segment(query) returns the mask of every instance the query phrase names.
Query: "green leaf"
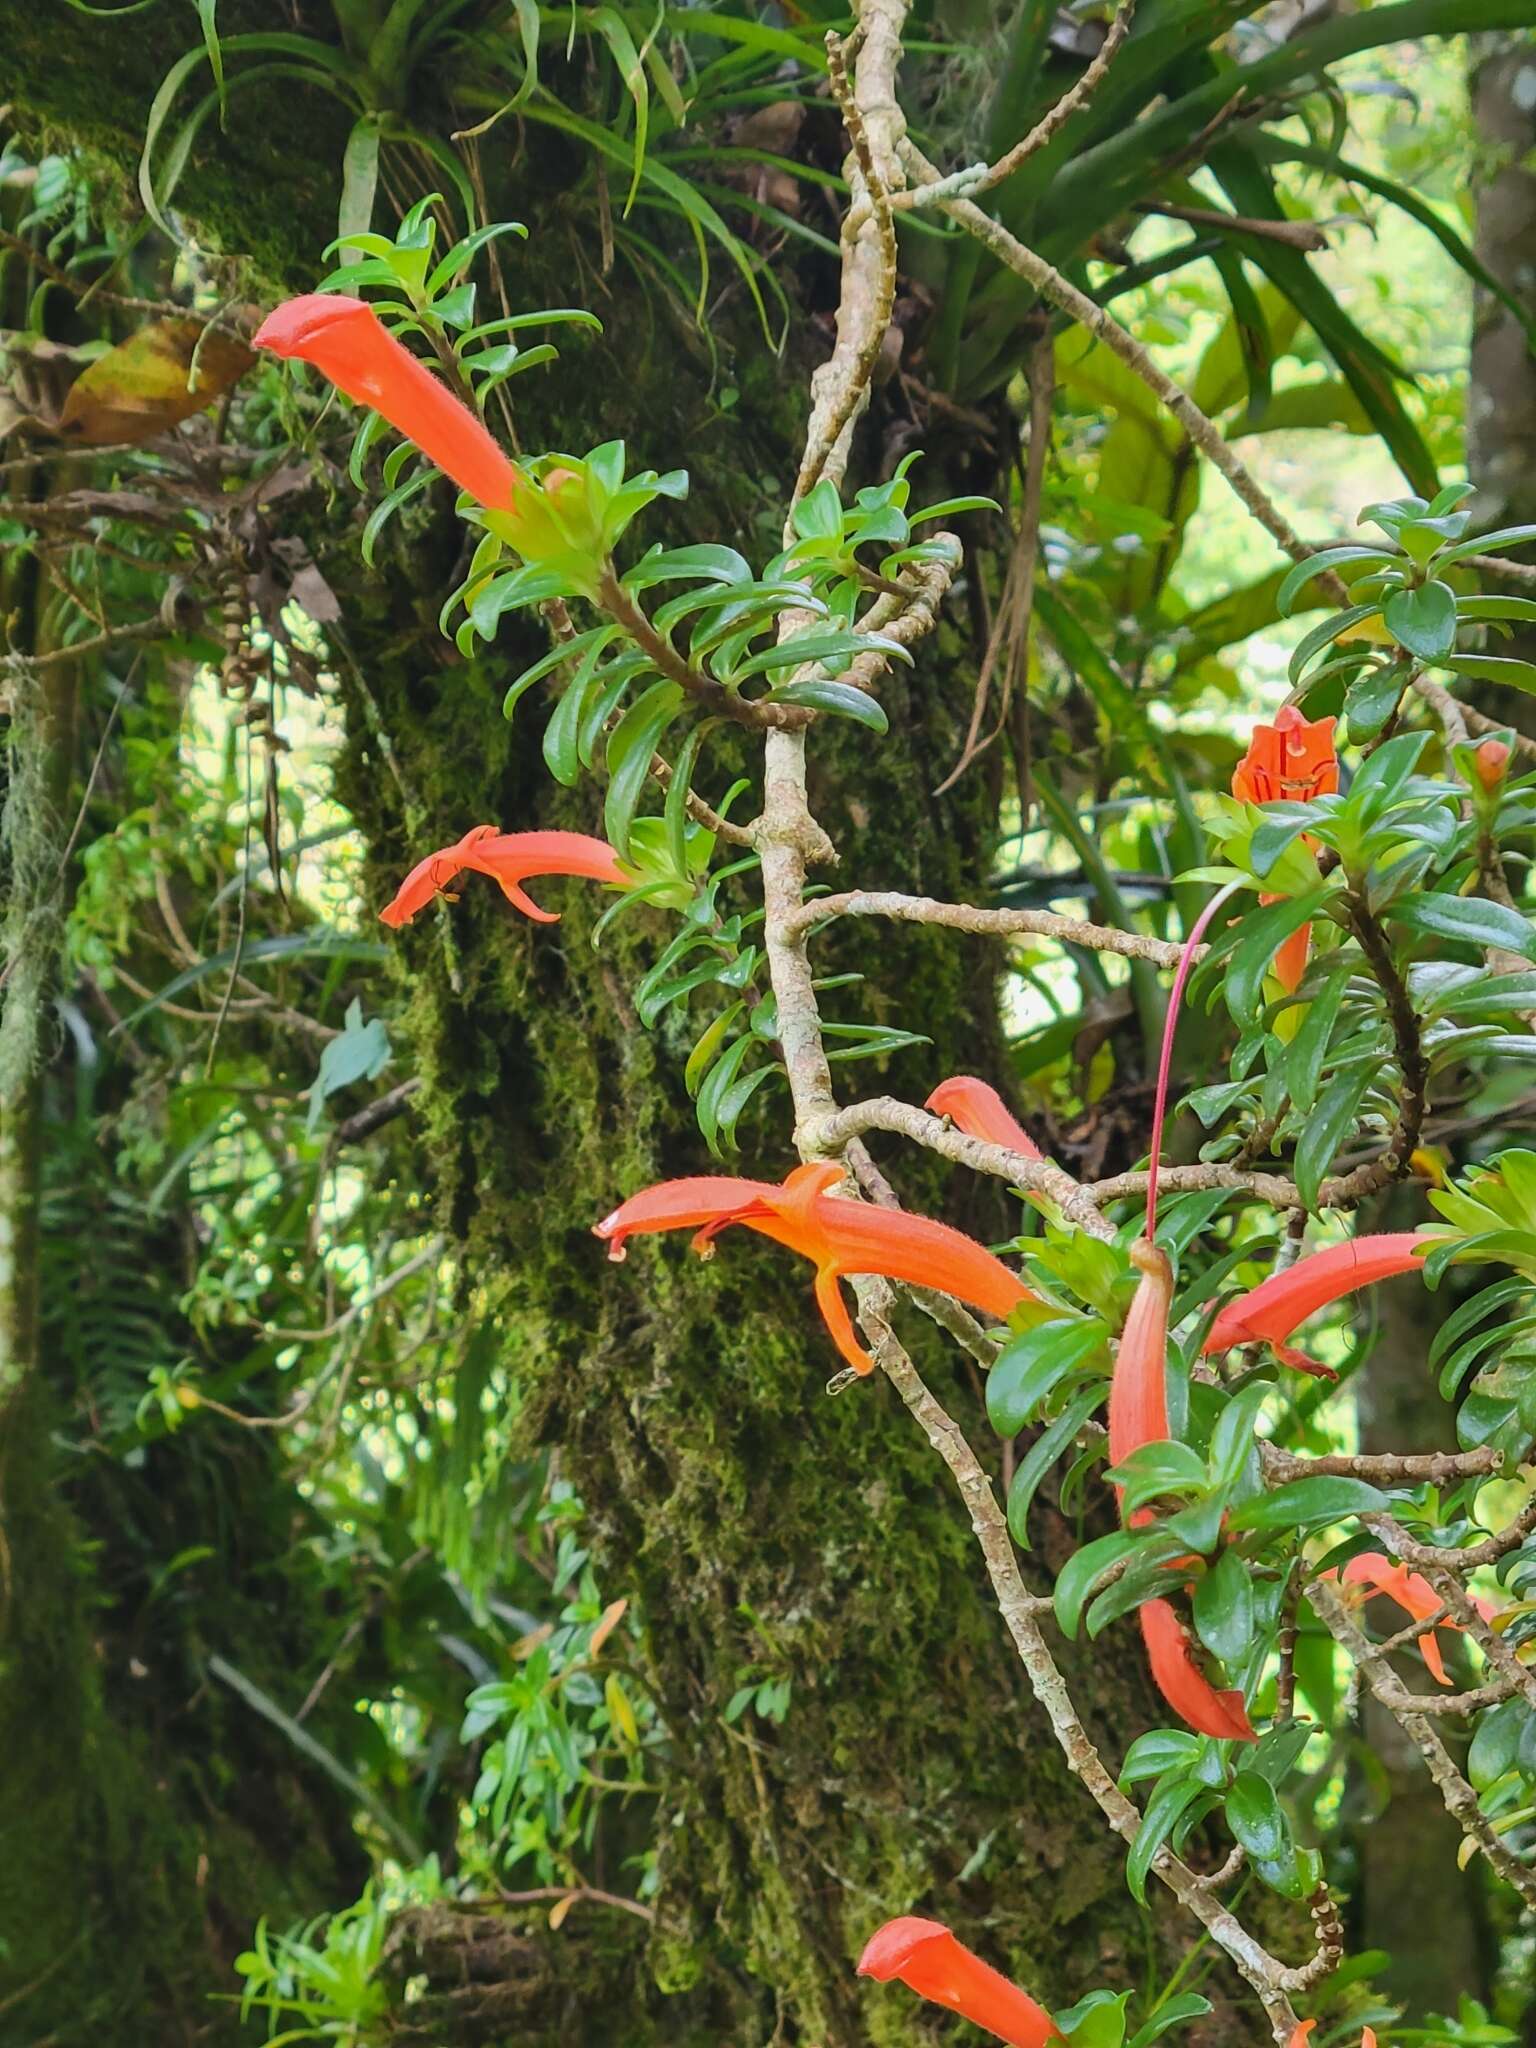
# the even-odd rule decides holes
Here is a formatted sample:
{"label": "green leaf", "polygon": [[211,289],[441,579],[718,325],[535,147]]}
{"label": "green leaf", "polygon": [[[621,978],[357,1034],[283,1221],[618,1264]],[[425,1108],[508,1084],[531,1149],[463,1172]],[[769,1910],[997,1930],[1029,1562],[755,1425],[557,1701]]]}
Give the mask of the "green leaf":
{"label": "green leaf", "polygon": [[1295,687],[1316,657],[1341,637],[1366,620],[1379,615],[1382,607],[1378,603],[1352,605],[1322,622],[1306,634],[1292,654],[1289,665],[1289,679]]}
{"label": "green leaf", "polygon": [[740,681],[757,674],[813,663],[846,662],[866,651],[877,650],[910,666],[913,658],[904,645],[884,635],[846,630],[818,630],[812,629],[750,657],[733,670],[733,680]]}
{"label": "green leaf", "polygon": [[852,719],[879,735],[888,731],[888,716],[879,701],[868,692],[856,686],[836,681],[811,679],[806,681],[780,686],[767,693],[762,701],[803,706]]}
{"label": "green leaf", "polygon": [[1152,1794],[1128,1855],[1126,1874],[1128,1887],[1139,1904],[1146,1904],[1146,1882],[1154,1860],[1183,1813],[1204,1789],[1195,1778],[1183,1771],[1176,1771],[1159,1780]]}
{"label": "green leaf", "polygon": [[685,701],[686,694],[680,685],[664,680],[651,685],[624,714],[608,739],[606,755],[609,780],[604,809],[605,835],[622,859],[628,853],[631,823],[649,772],[651,759],[666,729]]}
{"label": "green leaf", "polygon": [[1374,822],[1402,792],[1427,743],[1428,733],[1412,731],[1396,735],[1375,749],[1355,775],[1345,802],[1348,812],[1368,822]]}
{"label": "green leaf", "polygon": [[1274,1787],[1255,1771],[1238,1771],[1226,1796],[1224,1808],[1227,1821],[1235,1838],[1249,1854],[1261,1861],[1276,1861],[1289,1849],[1289,1830]]}
{"label": "green leaf", "polygon": [[1522,524],[1494,530],[1473,537],[1447,549],[1438,556],[1438,566],[1443,567],[1451,565],[1473,555],[1491,553],[1536,541],[1536,524]]}
{"label": "green leaf", "polygon": [[1536,960],[1536,926],[1518,911],[1487,899],[1433,893],[1409,897],[1390,906],[1387,915],[1394,922],[1422,935],[1443,938],[1478,949],[1497,948]]}
{"label": "green leaf", "polygon": [[1236,1483],[1254,1450],[1258,1422],[1268,1390],[1262,1383],[1255,1383],[1232,1397],[1219,1416],[1212,1433],[1209,1465],[1213,1490],[1224,1496]]}
{"label": "green leaf", "polygon": [[1235,1530],[1251,1530],[1268,1534],[1278,1531],[1298,1532],[1311,1527],[1324,1526],[1351,1516],[1383,1512],[1391,1506],[1387,1495],[1368,1482],[1347,1476],[1319,1475],[1292,1481],[1233,1510],[1229,1525]]}
{"label": "green leaf", "polygon": [[1150,1500],[1205,1490],[1207,1474],[1204,1459],[1191,1446],[1169,1439],[1141,1444],[1110,1472],[1111,1481],[1125,1490],[1121,1509],[1127,1517]]}
{"label": "green leaf", "polygon": [[745,1003],[737,1002],[714,1019],[706,1028],[691,1051],[684,1070],[685,1085],[690,1096],[696,1097],[705,1075],[722,1046],[730,1027],[746,1008]]}
{"label": "green leaf", "polygon": [[1350,982],[1348,965],[1335,968],[1307,1005],[1284,1059],[1285,1083],[1291,1106],[1304,1117],[1309,1113],[1315,1100],[1321,1073],[1331,1039]]}
{"label": "green leaf", "polygon": [[1531,1719],[1531,1711],[1525,1700],[1516,1698],[1501,1702],[1483,1712],[1479,1717],[1468,1755],[1467,1767],[1468,1777],[1476,1790],[1483,1792],[1515,1767],[1523,1736]]}
{"label": "green leaf", "polygon": [[1376,1063],[1363,1060],[1336,1073],[1324,1089],[1315,1110],[1310,1115],[1295,1148],[1294,1177],[1306,1207],[1315,1209],[1320,1185],[1345,1137],[1354,1129],[1361,1102],[1374,1076]]}
{"label": "green leaf", "polygon": [[1285,575],[1276,596],[1276,609],[1281,616],[1289,616],[1301,592],[1321,573],[1347,563],[1370,563],[1374,566],[1382,566],[1400,558],[1384,550],[1359,543],[1347,543],[1324,548],[1296,565]]}
{"label": "green leaf", "polygon": [[360,999],[354,999],[347,1008],[343,1031],[325,1045],[311,1090],[306,1128],[311,1137],[316,1133],[329,1095],[360,1080],[371,1080],[381,1072],[393,1054],[384,1021],[376,1016],[364,1023]]}
{"label": "green leaf", "polygon": [[837,486],[824,477],[792,509],[791,522],[794,533],[801,538],[841,540],[843,531],[843,513]]}
{"label": "green leaf", "polygon": [[1230,1665],[1248,1654],[1253,1647],[1255,1620],[1253,1589],[1244,1560],[1236,1551],[1228,1549],[1196,1583],[1192,1602],[1194,1623],[1201,1640],[1222,1661]]}
{"label": "green leaf", "polygon": [[1127,2048],[1152,2048],[1152,2044],[1172,2028],[1214,2011],[1212,2002],[1199,1994],[1185,1992],[1168,1997],[1156,2007],[1152,2015],[1132,2037]]}
{"label": "green leaf", "polygon": [[1260,823],[1254,828],[1249,844],[1248,857],[1254,876],[1266,880],[1294,843],[1316,825],[1316,817],[1311,804],[1303,801],[1278,800],[1265,805]]}
{"label": "green leaf", "polygon": [[1077,2048],[1121,2048],[1125,2032],[1125,2008],[1131,1994],[1127,1992],[1116,1994],[1102,1989],[1091,1992],[1071,2007],[1055,2012],[1052,2016],[1059,2032]]}
{"label": "green leaf", "polygon": [[1042,1322],[1009,1343],[987,1376],[986,1401],[989,1418],[998,1435],[1010,1438],[1033,1419],[1036,1410],[1064,1378],[1107,1349],[1108,1328],[1097,1318],[1072,1317]]}
{"label": "green leaf", "polygon": [[1368,667],[1349,684],[1344,705],[1351,741],[1360,742],[1375,736],[1388,723],[1401,698],[1405,681],[1400,665],[1391,661],[1384,665]]}
{"label": "green leaf", "polygon": [[[338,236],[349,237],[366,233],[371,224],[378,180],[382,124],[377,114],[366,113],[353,125],[344,150],[342,168],[342,184],[338,212]],[[340,259],[344,266],[362,261],[361,249],[344,249]]]}
{"label": "green leaf", "polygon": [[1085,1545],[1073,1553],[1057,1576],[1053,1596],[1058,1624],[1069,1639],[1076,1639],[1083,1610],[1098,1581],[1109,1568],[1138,1547],[1141,1539],[1137,1532],[1114,1531]]}
{"label": "green leaf", "polygon": [[1451,652],[1455,643],[1457,612],[1455,592],[1440,580],[1429,580],[1419,587],[1397,591],[1388,598],[1383,609],[1384,624],[1401,646],[1420,659],[1435,660]]}
{"label": "green leaf", "polygon": [[1122,1789],[1133,1783],[1161,1776],[1164,1772],[1191,1767],[1201,1753],[1203,1738],[1191,1732],[1171,1729],[1154,1729],[1136,1738],[1127,1750],[1118,1779]]}
{"label": "green leaf", "polygon": [[1327,883],[1303,896],[1268,905],[1244,917],[1241,937],[1233,952],[1224,983],[1224,994],[1233,1019],[1244,1028],[1256,1025],[1261,1011],[1264,981],[1283,942],[1312,919],[1333,891]]}
{"label": "green leaf", "polygon": [[1518,689],[1530,694],[1536,694],[1536,665],[1513,657],[1482,654],[1453,654],[1440,664],[1457,674],[1475,680],[1489,681]]}

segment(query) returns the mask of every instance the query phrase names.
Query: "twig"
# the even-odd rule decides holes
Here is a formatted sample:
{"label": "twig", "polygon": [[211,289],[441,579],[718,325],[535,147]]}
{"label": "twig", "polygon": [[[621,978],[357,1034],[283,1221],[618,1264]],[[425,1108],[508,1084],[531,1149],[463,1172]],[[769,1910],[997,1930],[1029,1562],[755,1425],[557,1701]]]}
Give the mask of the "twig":
{"label": "twig", "polygon": [[604,1905],[627,1912],[649,1923],[656,1919],[655,1909],[640,1901],[595,1887],[582,1885],[571,1887],[549,1886],[520,1891],[499,1891],[497,1895],[502,1904],[512,1906],[552,1901],[586,1902]]}
{"label": "twig", "polygon": [[1268,1444],[1262,1448],[1265,1476],[1276,1484],[1313,1476],[1348,1476],[1386,1484],[1400,1484],[1427,1481],[1441,1486],[1466,1478],[1488,1476],[1501,1470],[1504,1454],[1485,1445],[1465,1452],[1438,1451],[1424,1454],[1358,1453],[1300,1457]]}
{"label": "twig", "polygon": [[[1123,0],[1097,53],[1071,88],[1057,100],[1026,135],[990,167],[983,166],[955,174],[940,181],[940,190],[974,199],[1006,181],[1032,156],[1048,145],[1068,120],[1087,103],[1102,81],[1130,32],[1134,11],[1134,0]],[[892,203],[897,206],[918,207],[937,203],[934,188],[918,188],[898,196]]]}
{"label": "twig", "polygon": [[38,655],[14,653],[10,657],[33,671],[41,671],[59,665],[92,657],[115,645],[167,637],[168,628],[165,621],[158,613],[148,619],[109,629],[93,637]]}
{"label": "twig", "polygon": [[1509,581],[1536,585],[1536,564],[1515,560],[1503,555],[1491,555],[1477,554],[1463,559],[1467,568],[1499,576]]}
{"label": "twig", "polygon": [[1171,218],[1193,225],[1215,228],[1224,233],[1241,234],[1259,239],[1272,241],[1306,253],[1314,253],[1328,249],[1327,234],[1313,222],[1296,220],[1273,220],[1236,215],[1213,209],[1186,206],[1164,201],[1133,202],[1132,212]]}
{"label": "twig", "polygon": [[[1455,1626],[1476,1640],[1489,1664],[1507,1684],[1523,1693],[1529,1703],[1536,1704],[1536,1672],[1521,1663],[1512,1648],[1491,1628],[1456,1576],[1461,1568],[1453,1552],[1444,1552],[1439,1563],[1420,1565],[1421,1573],[1449,1611]],[[1404,1533],[1391,1515],[1366,1515],[1361,1520],[1392,1555],[1400,1557]]]}
{"label": "twig", "polygon": [[815,715],[804,707],[763,703],[746,699],[695,668],[661,635],[619,581],[610,564],[606,567],[598,584],[598,602],[645,653],[660,672],[718,715],[754,729],[802,729]]}
{"label": "twig", "polygon": [[889,892],[851,891],[808,901],[789,921],[795,933],[811,932],[837,916],[879,916],[904,922],[938,925],[982,935],[1028,934],[1056,938],[1064,943],[1151,961],[1158,966],[1175,967],[1182,951],[1180,945],[1043,910],[984,908]]}
{"label": "twig", "polygon": [[924,1110],[891,1097],[877,1097],[820,1115],[799,1111],[796,1140],[805,1156],[837,1156],[851,1139],[871,1130],[884,1130],[907,1138],[962,1165],[1001,1178],[1028,1191],[1047,1195],[1084,1232],[1105,1241],[1113,1240],[1114,1230],[1098,1211],[1092,1192],[1051,1161],[1037,1160],[965,1134]]}
{"label": "twig", "polygon": [[407,1104],[423,1085],[420,1077],[410,1077],[337,1124],[331,1135],[332,1146],[339,1146],[359,1142],[403,1112]]}
{"label": "twig", "polygon": [[[830,467],[844,468],[852,425],[865,401],[894,308],[897,274],[897,247],[890,192],[900,175],[891,120],[901,123],[893,89],[878,107],[879,134],[865,114],[864,96],[849,83],[842,40],[833,30],[825,38],[830,83],[850,139],[852,157],[846,167],[853,199],[841,229],[844,248],[873,244],[870,258],[854,272],[846,265],[833,358],[813,380],[812,426],[791,499],[797,504]],[[845,322],[842,316],[851,277],[858,279],[856,318]],[[870,20],[861,13],[864,42],[859,61],[861,78],[866,75]]]}
{"label": "twig", "polygon": [[1330,1587],[1315,1581],[1309,1591],[1310,1602],[1332,1635],[1354,1659],[1375,1697],[1391,1712],[1420,1753],[1446,1807],[1466,1835],[1476,1841],[1494,1869],[1531,1905],[1536,1905],[1536,1875],[1511,1853],[1481,1810],[1475,1791],[1456,1767],[1439,1734],[1419,1702],[1392,1682],[1369,1642],[1352,1619],[1338,1594]]}
{"label": "twig", "polygon": [[[1022,1582],[1006,1524],[987,1477],[962,1432],[925,1385],[906,1354],[887,1331],[871,1331],[881,1365],[954,1478],[967,1507],[997,1603],[1038,1701],[1046,1712],[1070,1770],[1079,1778],[1117,1834],[1130,1843],[1141,1826],[1142,1812],[1118,1788],[1082,1724],[1039,1624],[1051,1604],[1028,1593]],[[1296,2023],[1287,1992],[1313,1982],[1316,1960],[1295,1970],[1280,1963],[1212,1896],[1210,1888],[1165,1848],[1154,1859],[1153,1870],[1229,1956],[1261,2000],[1278,2042],[1287,2042]]]}
{"label": "twig", "polygon": [[[932,537],[931,545],[945,544],[947,551],[942,558],[914,564],[901,571],[897,582],[856,622],[859,632],[878,632],[908,648],[927,635],[937,626],[939,609],[961,564],[962,550],[957,537],[941,531]],[[892,657],[876,647],[855,656],[838,680],[869,690],[888,671]]]}
{"label": "twig", "polygon": [[[1104,306],[1097,305],[1056,270],[968,199],[941,201],[942,209],[968,229],[1003,263],[1103,343],[1151,389],[1222,476],[1244,506],[1292,560],[1301,561],[1314,551],[1302,540],[1212,422]],[[907,164],[925,183],[938,179],[938,171],[909,140],[902,147]],[[1317,579],[1338,602],[1347,602],[1347,590],[1331,570]]]}

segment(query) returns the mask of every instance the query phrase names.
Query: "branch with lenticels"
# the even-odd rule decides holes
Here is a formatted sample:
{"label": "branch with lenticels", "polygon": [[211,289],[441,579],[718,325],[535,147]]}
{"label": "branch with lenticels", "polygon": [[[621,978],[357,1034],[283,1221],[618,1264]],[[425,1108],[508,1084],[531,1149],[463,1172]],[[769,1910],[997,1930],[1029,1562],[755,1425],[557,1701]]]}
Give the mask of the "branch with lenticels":
{"label": "branch with lenticels", "polygon": [[987,908],[891,892],[858,890],[823,897],[804,904],[789,921],[795,934],[813,933],[827,922],[842,916],[884,917],[896,921],[940,926],[981,935],[1023,934],[1048,937],[1093,950],[1109,952],[1171,968],[1178,964],[1182,949],[1177,943],[1099,925],[1049,911],[1031,909]]}

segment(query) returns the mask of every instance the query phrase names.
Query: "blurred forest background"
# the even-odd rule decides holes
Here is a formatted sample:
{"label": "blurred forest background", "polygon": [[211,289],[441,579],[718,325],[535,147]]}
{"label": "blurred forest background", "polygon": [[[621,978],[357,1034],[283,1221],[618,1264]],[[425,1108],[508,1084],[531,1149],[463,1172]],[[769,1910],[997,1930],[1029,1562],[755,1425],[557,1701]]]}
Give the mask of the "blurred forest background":
{"label": "blurred forest background", "polygon": [[[396,936],[375,917],[410,863],[473,825],[592,824],[542,771],[537,690],[508,726],[499,705],[539,631],[462,660],[436,618],[464,566],[449,491],[381,472],[344,411],[245,347],[260,311],[325,274],[337,232],[395,231],[426,195],[437,255],[489,224],[433,314],[453,327],[568,309],[507,330],[491,424],[508,445],[580,448],[622,434],[636,462],[693,475],[668,532],[771,548],[834,298],[843,137],[824,74],[830,4],[538,7],[533,0],[0,0],[0,712],[6,723],[5,974],[0,994],[0,2042],[55,2048],[306,2039],[451,2048],[938,2041],[945,2025],[870,1999],[848,1969],[863,1930],[941,1883],[989,1954],[1058,1989],[1169,1978],[1183,1938],[1138,1914],[1012,1671],[944,1488],[896,1420],[830,1401],[809,1290],[746,1247],[707,1279],[677,1258],[618,1290],[588,1227],[643,1175],[703,1169],[677,1059],[699,1027],[646,1004],[643,913],[593,952],[591,900],[554,884],[562,925],[537,937],[486,890]],[[1536,518],[1536,9],[1514,0],[1149,0],[1096,98],[989,206],[1118,315],[1227,433],[1309,540],[1346,538],[1363,501],[1470,477],[1480,526]],[[929,213],[903,225],[902,289],[854,469],[868,483],[920,448],[923,494],[988,493],[1006,509],[964,519],[969,566],[941,633],[888,698],[893,736],[874,764],[850,728],[821,753],[819,802],[873,885],[1093,912],[1176,936],[1205,793],[1225,790],[1248,722],[1280,701],[1300,621],[1275,623],[1280,559],[1125,370]],[[1146,989],[1116,959],[920,932],[827,949],[882,1030],[851,1045],[903,1094],[954,1068],[991,1074],[1074,1170],[1112,1173],[1144,1150]],[[1368,1718],[1309,1785],[1308,1827],[1341,1858],[1354,1970],[1439,2039],[1478,2041],[1485,2014],[1533,2042],[1532,1943],[1413,1765]],[[933,0],[915,11],[906,103],[925,150],[946,167],[994,156],[1078,75],[1104,38],[1104,11],[1037,0]],[[1432,1334],[1404,1312],[1357,1347],[1359,1442],[1427,1441],[1402,1358]],[[1456,1161],[1530,1123],[1532,1076],[1510,1067],[1428,1133]],[[784,1095],[767,1084],[720,1123],[755,1173],[784,1167]],[[1001,1234],[1002,1205],[930,1168],[915,1194],[983,1238]],[[1129,1674],[1078,1674],[1113,1740],[1158,1718]],[[1219,1970],[1197,1951],[1186,1980],[1218,2001],[1205,2042],[1248,2039]],[[1041,1498],[1037,1552],[1050,1566],[1055,1500]],[[1191,1018],[1186,1079],[1213,1055]]]}

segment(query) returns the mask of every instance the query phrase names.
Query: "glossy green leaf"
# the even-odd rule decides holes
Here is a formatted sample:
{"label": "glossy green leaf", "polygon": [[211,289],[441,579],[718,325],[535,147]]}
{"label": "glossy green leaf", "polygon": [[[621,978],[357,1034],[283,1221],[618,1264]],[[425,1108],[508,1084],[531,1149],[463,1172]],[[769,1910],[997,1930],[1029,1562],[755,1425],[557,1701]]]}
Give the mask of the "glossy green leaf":
{"label": "glossy green leaf", "polygon": [[1253,1588],[1246,1565],[1238,1552],[1228,1549],[1196,1583],[1192,1603],[1193,1618],[1200,1640],[1223,1662],[1231,1666],[1247,1655],[1253,1646],[1255,1625]]}
{"label": "glossy green leaf", "polygon": [[1274,1788],[1266,1779],[1255,1772],[1244,1770],[1237,1773],[1224,1801],[1225,1816],[1235,1838],[1250,1855],[1261,1861],[1277,1861],[1289,1848],[1289,1831]]}
{"label": "glossy green leaf", "polygon": [[1107,1327],[1096,1318],[1073,1317],[1045,1321],[1010,1341],[987,1375],[986,1396],[988,1415],[994,1429],[1003,1437],[1011,1437],[1033,1420],[1037,1409],[1063,1379],[1101,1353],[1107,1366]]}
{"label": "glossy green leaf", "polygon": [[1320,1186],[1342,1144],[1356,1126],[1360,1104],[1376,1073],[1375,1063],[1362,1060],[1336,1072],[1324,1088],[1315,1108],[1309,1114],[1295,1150],[1294,1178],[1307,1208],[1315,1208]]}
{"label": "glossy green leaf", "polygon": [[1183,1771],[1174,1771],[1157,1782],[1128,1855],[1126,1872],[1127,1886],[1139,1904],[1146,1904],[1146,1883],[1153,1863],[1183,1812],[1203,1792],[1199,1782]]}
{"label": "glossy green leaf", "polygon": [[631,823],[662,735],[685,703],[685,692],[676,683],[661,681],[650,686],[624,714],[608,739],[606,758],[609,780],[604,809],[604,834],[622,858],[628,853]]}
{"label": "glossy green leaf", "polygon": [[1390,1505],[1387,1495],[1368,1482],[1347,1476],[1319,1475],[1292,1481],[1233,1510],[1231,1528],[1270,1534],[1278,1531],[1297,1532],[1363,1514],[1384,1512]]}
{"label": "glossy green leaf", "polygon": [[1429,893],[1410,897],[1391,906],[1388,914],[1392,921],[1424,936],[1443,938],[1479,949],[1496,948],[1536,960],[1536,925],[1517,910],[1485,898]]}
{"label": "glossy green leaf", "polygon": [[1062,1413],[1045,1428],[1018,1464],[1008,1493],[1007,1512],[1009,1527],[1016,1543],[1023,1549],[1029,1550],[1028,1513],[1036,1492],[1051,1467],[1073,1441],[1083,1426],[1100,1404],[1103,1394],[1098,1386],[1091,1386],[1071,1398]]}

